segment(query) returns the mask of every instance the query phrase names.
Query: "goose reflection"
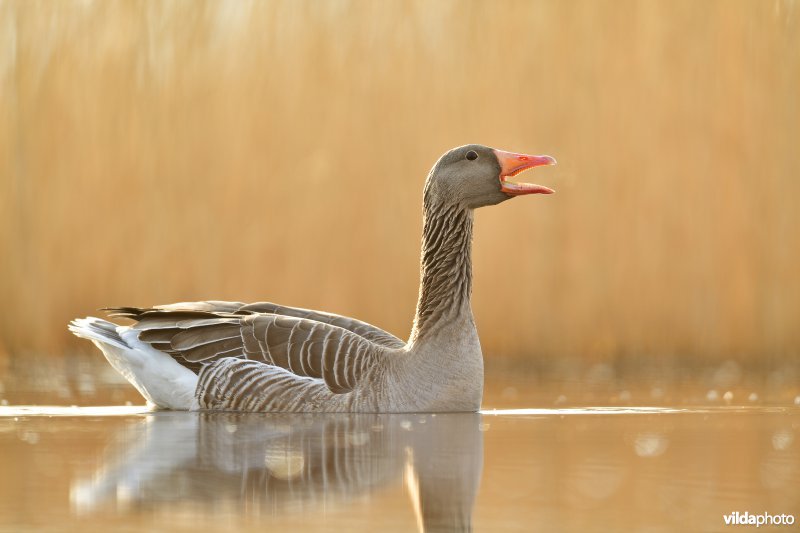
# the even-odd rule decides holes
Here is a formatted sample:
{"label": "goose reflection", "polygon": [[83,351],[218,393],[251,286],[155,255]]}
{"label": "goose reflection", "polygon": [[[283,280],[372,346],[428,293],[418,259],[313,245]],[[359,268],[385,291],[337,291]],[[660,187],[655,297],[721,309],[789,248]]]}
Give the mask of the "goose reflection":
{"label": "goose reflection", "polygon": [[88,513],[109,509],[146,508],[177,501],[198,504],[202,509],[233,508],[246,515],[286,513],[317,506],[339,504],[401,481],[406,485],[420,530],[470,530],[472,512],[482,470],[483,450],[480,414],[412,414],[306,415],[156,412],[146,415],[140,424],[120,430],[116,445],[91,478],[76,480],[71,487],[71,503],[74,513]]}

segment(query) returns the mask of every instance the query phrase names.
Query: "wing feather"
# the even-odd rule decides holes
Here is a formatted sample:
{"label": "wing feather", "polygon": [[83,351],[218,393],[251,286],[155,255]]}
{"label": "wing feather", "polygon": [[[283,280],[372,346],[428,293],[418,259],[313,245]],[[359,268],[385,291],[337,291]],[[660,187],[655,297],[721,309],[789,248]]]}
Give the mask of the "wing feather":
{"label": "wing feather", "polygon": [[227,338],[199,345],[186,349],[181,349],[175,350],[173,344],[173,351],[181,356],[189,362],[204,362],[213,361],[223,357],[228,357],[234,355],[241,355],[243,351],[241,339],[238,337],[234,338]]}
{"label": "wing feather", "polygon": [[140,340],[168,353],[179,362],[197,372],[202,365],[212,363],[223,358],[234,357],[253,360],[283,368],[295,375],[321,379],[333,393],[346,393],[354,390],[365,376],[380,370],[386,348],[335,324],[322,322],[306,318],[277,314],[249,312],[235,315],[229,314],[214,315],[206,311],[184,310],[168,310],[162,309],[139,312],[136,316],[139,321],[134,327],[139,333]]}
{"label": "wing feather", "polygon": [[[374,343],[391,348],[402,348],[406,343],[393,335],[368,323],[351,318],[331,313],[284,306],[268,302],[245,304],[241,302],[211,301],[183,302],[147,308],[126,307],[106,308],[111,312],[111,316],[127,318],[140,322],[147,322],[147,329],[158,329],[183,328],[187,327],[184,319],[191,321],[204,318],[211,320],[225,316],[257,314],[272,314],[305,319],[333,325],[354,333]],[[133,327],[139,330],[138,324]]]}
{"label": "wing feather", "polygon": [[[241,346],[241,328],[240,324],[234,323],[221,323],[219,324],[204,324],[198,327],[190,327],[189,329],[181,330],[171,338],[172,349],[177,351],[188,350],[201,345],[218,342],[227,339],[237,339],[237,345]],[[140,339],[144,340],[141,335]]]}
{"label": "wing feather", "polygon": [[181,306],[191,306],[179,309],[188,309],[219,312],[240,314],[259,313],[273,314],[299,318],[304,318],[318,322],[334,325],[354,333],[374,343],[394,348],[399,348],[405,345],[404,341],[389,333],[368,323],[352,318],[325,312],[285,306],[269,302],[260,302],[248,304],[242,304],[238,302],[193,302],[181,304],[173,304],[172,308],[177,309]]}

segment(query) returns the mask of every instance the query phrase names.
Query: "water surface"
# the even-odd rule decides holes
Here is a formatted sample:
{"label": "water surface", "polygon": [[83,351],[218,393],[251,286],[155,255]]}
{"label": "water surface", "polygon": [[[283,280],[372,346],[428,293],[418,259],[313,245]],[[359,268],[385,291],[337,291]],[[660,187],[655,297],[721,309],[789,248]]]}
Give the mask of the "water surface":
{"label": "water surface", "polygon": [[800,407],[759,402],[713,402],[699,390],[694,396],[707,399],[703,405],[643,406],[632,400],[645,393],[622,391],[598,406],[570,405],[562,395],[551,401],[540,395],[519,393],[521,376],[509,382],[495,377],[487,383],[486,411],[475,414],[309,415],[154,412],[137,401],[136,392],[101,370],[100,378],[81,377],[86,402],[69,395],[61,405],[23,407],[15,398],[52,399],[52,394],[24,392],[7,383],[0,419],[0,529],[5,531],[44,530],[211,530],[412,531],[417,530],[544,531],[725,531],[723,515],[738,511],[800,514]]}

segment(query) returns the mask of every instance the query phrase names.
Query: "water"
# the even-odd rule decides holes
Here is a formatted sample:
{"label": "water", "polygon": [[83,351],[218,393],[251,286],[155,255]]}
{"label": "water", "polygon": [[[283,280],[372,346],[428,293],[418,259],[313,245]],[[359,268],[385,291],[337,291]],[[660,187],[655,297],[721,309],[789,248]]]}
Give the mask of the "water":
{"label": "water", "polygon": [[[724,531],[723,515],[738,512],[800,515],[800,409],[790,401],[768,403],[741,392],[721,391],[716,399],[704,390],[680,392],[680,397],[703,399],[700,404],[678,405],[675,390],[655,391],[656,397],[670,398],[674,406],[652,405],[654,391],[623,390],[607,397],[600,407],[574,404],[588,384],[572,384],[573,394],[565,389],[524,389],[525,376],[489,378],[484,412],[476,414],[343,415],[290,415],[154,412],[139,404],[136,392],[103,367],[79,359],[65,367],[28,364],[24,374],[9,372],[4,375],[0,428],[0,530],[227,530],[398,531],[431,530],[528,531]],[[19,402],[61,404],[22,407]]]}

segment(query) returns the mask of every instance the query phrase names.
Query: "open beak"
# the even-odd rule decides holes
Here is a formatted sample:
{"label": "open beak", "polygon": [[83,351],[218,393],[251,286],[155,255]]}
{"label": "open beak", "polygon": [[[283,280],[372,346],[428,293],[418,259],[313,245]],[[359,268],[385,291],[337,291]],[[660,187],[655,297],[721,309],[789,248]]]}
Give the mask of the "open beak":
{"label": "open beak", "polygon": [[544,186],[527,183],[520,183],[509,181],[508,178],[516,175],[528,169],[545,165],[555,165],[556,161],[553,157],[545,155],[530,155],[514,153],[498,150],[493,150],[501,167],[499,178],[501,183],[501,190],[508,195],[515,196],[529,194],[551,194],[555,192],[554,190]]}

